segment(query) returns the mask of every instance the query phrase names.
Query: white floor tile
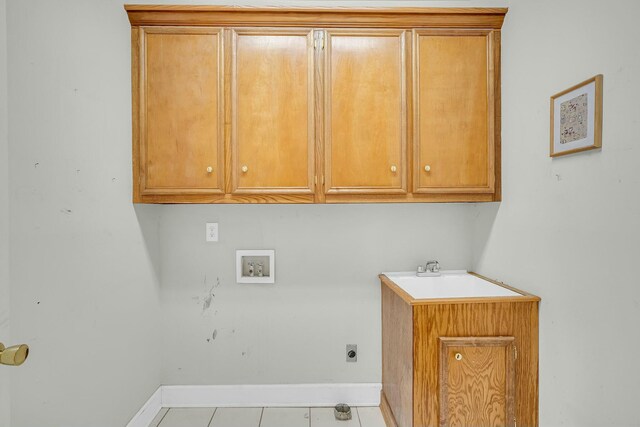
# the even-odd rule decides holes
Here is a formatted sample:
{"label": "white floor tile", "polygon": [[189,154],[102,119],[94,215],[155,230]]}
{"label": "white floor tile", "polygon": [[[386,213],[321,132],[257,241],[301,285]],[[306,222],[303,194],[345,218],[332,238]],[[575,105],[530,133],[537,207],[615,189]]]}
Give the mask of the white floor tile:
{"label": "white floor tile", "polygon": [[160,423],[159,427],[208,427],[211,420],[215,412],[215,408],[170,408],[163,420]]}
{"label": "white floor tile", "polygon": [[336,419],[334,413],[334,408],[310,408],[311,418],[311,427],[360,427],[357,411],[355,407],[351,407],[352,415],[352,419],[347,421],[341,421]]}
{"label": "white floor tile", "polygon": [[217,408],[210,427],[259,427],[263,409],[261,408]]}
{"label": "white floor tile", "polygon": [[160,423],[165,416],[168,410],[168,408],[161,408],[161,409],[149,426],[150,427],[158,427]]}
{"label": "white floor tile", "polygon": [[386,427],[385,422],[379,407],[358,407],[357,409],[360,421],[361,427]]}
{"label": "white floor tile", "polygon": [[310,423],[309,418],[309,408],[265,408],[262,417],[260,427],[309,427]]}

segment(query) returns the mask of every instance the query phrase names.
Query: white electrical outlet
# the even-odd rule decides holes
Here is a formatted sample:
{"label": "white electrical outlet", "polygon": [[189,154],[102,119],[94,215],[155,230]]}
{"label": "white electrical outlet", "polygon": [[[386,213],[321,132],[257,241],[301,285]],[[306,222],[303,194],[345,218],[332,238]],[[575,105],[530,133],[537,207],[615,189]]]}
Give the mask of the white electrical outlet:
{"label": "white electrical outlet", "polygon": [[209,242],[217,242],[218,240],[218,223],[207,223],[206,226],[206,241]]}

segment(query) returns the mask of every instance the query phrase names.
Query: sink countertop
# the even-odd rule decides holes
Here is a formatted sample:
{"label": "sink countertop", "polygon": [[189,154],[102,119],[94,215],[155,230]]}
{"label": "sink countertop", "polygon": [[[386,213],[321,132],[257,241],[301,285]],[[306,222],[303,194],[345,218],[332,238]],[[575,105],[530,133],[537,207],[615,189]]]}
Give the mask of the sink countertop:
{"label": "sink countertop", "polygon": [[512,302],[540,301],[539,297],[471,272],[454,272],[432,277],[419,277],[413,272],[380,273],[380,280],[409,304],[416,305],[444,303],[498,302]]}

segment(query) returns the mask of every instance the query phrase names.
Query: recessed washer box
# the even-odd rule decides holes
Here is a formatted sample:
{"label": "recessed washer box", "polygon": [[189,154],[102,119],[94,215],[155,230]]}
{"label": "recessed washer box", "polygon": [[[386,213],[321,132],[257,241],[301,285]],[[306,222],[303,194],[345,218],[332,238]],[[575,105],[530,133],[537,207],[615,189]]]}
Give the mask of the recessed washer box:
{"label": "recessed washer box", "polygon": [[236,250],[236,263],[237,283],[275,283],[275,250]]}

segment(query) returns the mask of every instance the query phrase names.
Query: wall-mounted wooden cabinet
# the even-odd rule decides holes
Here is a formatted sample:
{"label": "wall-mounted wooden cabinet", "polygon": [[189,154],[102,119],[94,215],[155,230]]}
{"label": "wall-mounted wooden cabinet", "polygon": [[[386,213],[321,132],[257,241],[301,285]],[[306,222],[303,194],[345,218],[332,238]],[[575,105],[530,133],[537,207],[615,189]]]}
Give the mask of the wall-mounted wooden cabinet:
{"label": "wall-mounted wooden cabinet", "polygon": [[494,32],[479,30],[452,31],[448,30],[416,30],[414,34],[414,68],[415,118],[414,193],[494,193],[496,185],[495,163],[500,156],[497,146],[499,122],[496,126],[497,80],[496,68],[499,64],[498,52],[499,42]]}
{"label": "wall-mounted wooden cabinet", "polygon": [[134,117],[134,174],[138,185],[134,185],[134,197],[139,199],[150,196],[177,197],[184,195],[224,195],[224,127],[222,49],[222,30],[214,28],[151,28],[133,29],[134,41],[140,48],[133,53],[140,53],[139,79],[134,76],[134,110],[138,110],[138,115]]}
{"label": "wall-mounted wooden cabinet", "polygon": [[314,154],[314,139],[313,42],[313,32],[309,30],[285,29],[235,29],[231,30],[231,179],[232,194],[258,194],[262,193],[313,194],[315,173]]}
{"label": "wall-mounted wooden cabinet", "polygon": [[350,30],[330,30],[326,33],[324,79],[326,83],[324,103],[325,135],[325,194],[406,194],[406,126],[406,57],[405,48],[406,30],[380,30],[354,29]]}
{"label": "wall-mounted wooden cabinet", "polygon": [[231,41],[231,171],[232,194],[306,194],[313,195],[315,171],[314,156],[314,64],[313,31],[302,29],[234,29],[230,31]]}
{"label": "wall-mounted wooden cabinet", "polygon": [[448,9],[265,9],[195,6],[126,6],[132,28],[133,146],[134,202],[151,203],[316,203],[500,201],[500,29],[507,9],[452,8]]}

